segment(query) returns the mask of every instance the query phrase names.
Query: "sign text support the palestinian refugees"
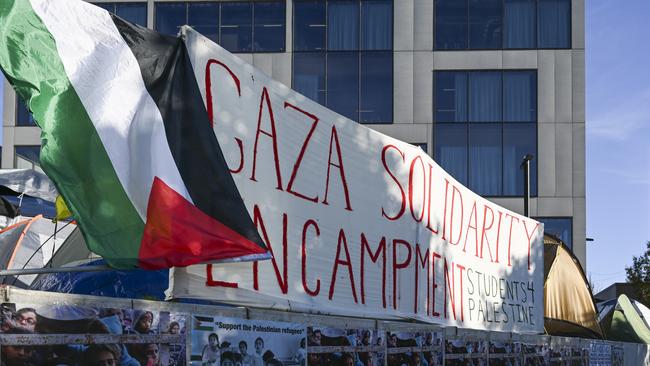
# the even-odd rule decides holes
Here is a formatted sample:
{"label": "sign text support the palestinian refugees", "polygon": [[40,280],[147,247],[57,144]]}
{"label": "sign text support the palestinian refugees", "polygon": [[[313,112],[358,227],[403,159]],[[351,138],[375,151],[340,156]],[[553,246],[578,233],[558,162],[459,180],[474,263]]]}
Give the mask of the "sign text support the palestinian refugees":
{"label": "sign text support the palestinian refugees", "polygon": [[[445,325],[482,329],[539,332],[543,329],[543,270],[542,225],[490,202],[467,189],[438,166],[424,151],[349,120],[289,89],[190,29],[184,29],[190,58],[218,139],[235,181],[258,231],[273,253],[273,260],[250,263],[233,263],[196,266],[173,270],[169,296],[206,298],[242,305],[354,316],[415,318]],[[302,83],[318,83],[318,77],[293,80]]]}

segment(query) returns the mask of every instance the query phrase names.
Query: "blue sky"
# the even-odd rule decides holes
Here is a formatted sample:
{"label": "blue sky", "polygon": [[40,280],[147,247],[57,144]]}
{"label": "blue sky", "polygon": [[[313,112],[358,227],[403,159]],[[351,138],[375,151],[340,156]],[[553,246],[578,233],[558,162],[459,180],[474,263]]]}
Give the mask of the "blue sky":
{"label": "blue sky", "polygon": [[641,254],[645,248],[645,242],[650,240],[650,41],[650,0],[586,0],[586,84],[587,121],[586,128],[587,150],[587,236],[594,238],[594,242],[587,244],[587,272],[591,277],[597,289],[603,289],[611,283],[625,281],[624,267],[632,263],[632,256]]}
{"label": "blue sky", "polygon": [[[587,122],[586,127],[587,153],[587,236],[595,239],[587,248],[587,273],[592,279],[597,289],[602,289],[614,282],[625,281],[625,266],[631,264],[632,256],[643,253],[646,241],[650,239],[650,21],[647,17],[650,12],[650,0],[586,0],[586,84]],[[2,103],[0,103],[0,117],[2,114]],[[3,90],[0,86],[0,102]],[[0,127],[0,141],[2,141],[2,131]]]}

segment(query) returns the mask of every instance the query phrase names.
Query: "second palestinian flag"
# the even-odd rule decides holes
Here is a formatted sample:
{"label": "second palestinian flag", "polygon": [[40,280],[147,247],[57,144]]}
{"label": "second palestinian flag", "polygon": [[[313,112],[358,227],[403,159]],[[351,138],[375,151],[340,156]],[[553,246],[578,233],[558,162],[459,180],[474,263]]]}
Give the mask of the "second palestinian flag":
{"label": "second palestinian flag", "polygon": [[211,126],[184,44],[180,38],[170,37],[128,23],[95,6],[76,0],[3,0],[0,4],[0,67],[19,95],[26,101],[42,131],[41,164],[66,200],[81,228],[90,249],[116,268],[142,267],[151,269],[227,260],[251,260],[268,258],[269,254],[255,227],[231,176]]}

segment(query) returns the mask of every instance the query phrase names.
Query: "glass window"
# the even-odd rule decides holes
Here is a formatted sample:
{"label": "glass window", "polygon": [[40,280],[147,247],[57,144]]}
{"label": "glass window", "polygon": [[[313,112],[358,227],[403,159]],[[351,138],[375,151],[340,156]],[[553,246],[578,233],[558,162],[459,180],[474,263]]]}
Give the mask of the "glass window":
{"label": "glass window", "polygon": [[526,154],[531,154],[536,157],[530,162],[530,192],[531,196],[537,196],[537,127],[535,123],[504,123],[503,128],[503,186],[505,196],[522,196],[524,192],[524,172],[521,167],[522,159]]}
{"label": "glass window", "polygon": [[346,117],[356,121],[360,120],[359,119],[359,52],[338,52],[327,54],[327,87],[328,91],[327,98],[327,107]]}
{"label": "glass window", "polygon": [[293,89],[311,99],[323,105],[326,105],[325,68],[325,53],[295,53],[293,63]]}
{"label": "glass window", "polygon": [[571,47],[571,0],[434,0],[435,21],[434,30],[435,38],[434,48],[438,50],[473,49],[559,49]]}
{"label": "glass window", "polygon": [[469,49],[491,49],[502,48],[502,0],[469,0]]}
{"label": "glass window", "polygon": [[147,26],[147,3],[116,3],[115,5],[116,7],[115,14],[120,17],[128,21],[139,25],[145,27]]}
{"label": "glass window", "polygon": [[502,133],[501,129],[502,125],[497,123],[481,124],[473,123],[469,125],[469,188],[479,195],[490,196],[497,196],[502,195],[501,183],[502,167]]}
{"label": "glass window", "polygon": [[441,122],[467,122],[467,73],[463,72],[437,72],[435,81],[436,87],[436,121]]}
{"label": "glass window", "polygon": [[545,217],[535,217],[534,219],[539,221],[544,224],[544,232],[555,236],[562,240],[567,246],[572,251],[572,217],[557,217],[553,218]]}
{"label": "glass window", "polygon": [[[517,70],[515,71],[442,71],[434,73],[435,89],[435,159],[444,169],[469,188],[479,194],[487,196],[521,196],[523,192],[523,172],[520,167],[522,157],[527,154],[537,155],[537,105],[536,98],[537,79],[536,72],[532,70]],[[537,163],[535,159],[531,162],[531,195],[537,196]]]}
{"label": "glass window", "polygon": [[359,39],[359,1],[351,0],[329,1],[327,9],[328,17],[327,27],[328,31],[327,35],[328,41],[328,50],[355,50],[359,49],[358,43]]}
{"label": "glass window", "polygon": [[177,35],[182,25],[186,24],[187,7],[185,3],[156,3],[155,12],[155,29],[159,32],[173,36]]}
{"label": "glass window", "polygon": [[[16,126],[36,126],[36,124],[33,115],[29,111],[24,103],[20,98],[16,98]],[[0,88],[1,84],[2,80],[0,80]]]}
{"label": "glass window", "polygon": [[571,9],[570,0],[538,0],[538,36],[539,48],[570,48],[571,38]]}
{"label": "glass window", "polygon": [[364,123],[391,123],[393,118],[393,52],[383,52],[392,49],[392,32],[393,2],[389,0],[338,0],[316,1],[294,0],[294,58],[292,80],[294,89],[348,118]]}
{"label": "glass window", "polygon": [[147,24],[147,5],[145,2],[139,3],[95,3],[93,4],[110,12],[129,22],[137,24],[146,28]]}
{"label": "glass window", "polygon": [[393,73],[393,57],[392,52],[361,52],[361,90],[360,117],[359,122],[364,123],[390,123],[393,119],[393,81],[392,77]]}
{"label": "glass window", "polygon": [[467,164],[468,160],[467,135],[467,124],[440,124],[436,126],[435,141],[435,159],[440,166],[462,184],[468,186],[467,174],[468,174]]}
{"label": "glass window", "polygon": [[437,49],[466,49],[468,46],[468,39],[467,41],[468,31],[467,27],[468,19],[468,4],[466,0],[437,0],[435,4],[435,41]]}
{"label": "glass window", "polygon": [[504,121],[509,122],[533,122],[537,120],[537,104],[536,75],[535,71],[509,71],[503,73],[503,91],[504,95],[503,100],[503,104]]}
{"label": "glass window", "polygon": [[221,26],[220,45],[231,52],[252,52],[252,3],[246,2],[221,3]]}
{"label": "glass window", "polygon": [[364,50],[392,50],[393,20],[393,2],[390,0],[361,0],[361,7],[360,25],[361,29],[361,48]]}
{"label": "glass window", "polygon": [[469,91],[468,116],[470,122],[496,122],[502,120],[502,91],[502,87],[501,83],[502,79],[502,72],[471,72],[469,75]]}
{"label": "glass window", "polygon": [[419,147],[426,155],[428,151],[428,148],[427,143],[413,143],[412,145]]}
{"label": "glass window", "polygon": [[262,2],[196,2],[174,3],[156,3],[156,30],[171,35],[176,35],[182,25],[188,24],[201,33],[231,52],[284,52],[285,48],[286,21],[285,10],[287,4],[283,1],[266,1]]}
{"label": "glass window", "polygon": [[112,13],[115,13],[115,3],[93,3],[93,5],[97,6]]}
{"label": "glass window", "polygon": [[285,11],[286,7],[284,2],[254,2],[254,39],[253,52],[267,52],[271,51],[278,52],[284,52],[285,48],[285,26],[286,18]]}
{"label": "glass window", "polygon": [[15,146],[16,161],[15,168],[32,168],[36,165],[40,164],[40,145],[26,145],[24,146]]}
{"label": "glass window", "polygon": [[521,48],[536,48],[536,0],[504,0],[504,48],[516,49]]}
{"label": "glass window", "polygon": [[304,2],[302,1],[296,1],[294,4],[294,51],[325,50],[326,31],[327,27],[326,22],[326,11],[325,2],[317,1]]}
{"label": "glass window", "polygon": [[219,38],[219,26],[220,10],[219,3],[188,3],[187,16],[188,14],[187,24],[193,27],[196,31],[209,38],[214,42],[218,42]]}

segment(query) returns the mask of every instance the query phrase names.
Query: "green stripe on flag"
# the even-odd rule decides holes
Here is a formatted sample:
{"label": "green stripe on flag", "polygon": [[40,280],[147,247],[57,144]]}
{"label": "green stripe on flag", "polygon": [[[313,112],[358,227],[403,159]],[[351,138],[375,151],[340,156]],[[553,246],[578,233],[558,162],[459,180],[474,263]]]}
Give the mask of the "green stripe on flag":
{"label": "green stripe on flag", "polygon": [[131,268],[136,266],[144,224],[125,192],[114,170],[108,155],[81,101],[70,82],[57,51],[56,42],[27,0],[1,0],[0,5],[0,67],[19,95],[28,102],[29,107],[42,131],[42,148],[40,158],[43,169],[53,181],[75,215],[90,249],[103,257],[112,266],[118,268]]}
{"label": "green stripe on flag", "polygon": [[212,317],[199,316],[195,316],[195,319],[199,321],[200,322],[213,322],[214,320],[214,318]]}

